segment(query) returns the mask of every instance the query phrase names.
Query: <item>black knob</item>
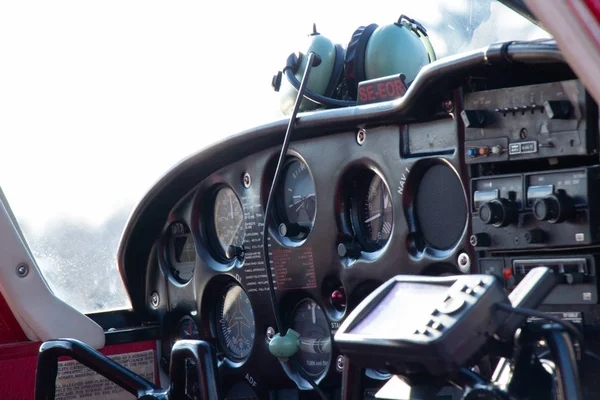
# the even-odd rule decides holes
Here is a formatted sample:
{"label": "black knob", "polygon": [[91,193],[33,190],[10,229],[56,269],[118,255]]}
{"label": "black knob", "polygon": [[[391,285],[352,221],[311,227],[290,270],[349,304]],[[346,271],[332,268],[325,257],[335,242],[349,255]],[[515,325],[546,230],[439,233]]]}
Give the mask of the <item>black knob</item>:
{"label": "black knob", "polygon": [[226,256],[229,260],[234,260],[232,259],[237,258],[241,260],[244,258],[244,249],[241,247],[231,245],[227,247]]}
{"label": "black knob", "polygon": [[500,199],[495,199],[483,204],[479,209],[479,217],[484,224],[491,224],[498,227],[503,227],[511,223],[516,219],[517,211],[514,202],[502,198]]}
{"label": "black knob", "polygon": [[545,233],[542,229],[536,228],[525,232],[523,236],[526,243],[529,244],[540,244],[544,243],[545,239]]}
{"label": "black knob", "polygon": [[544,104],[544,108],[546,113],[550,119],[569,119],[571,115],[572,109],[572,105],[570,101],[566,100],[554,100],[550,101],[546,101]]}
{"label": "black knob", "polygon": [[546,221],[550,223],[560,223],[572,217],[575,212],[573,203],[571,198],[564,193],[564,191],[560,190],[555,194],[552,194],[536,200],[533,205],[533,213],[535,218],[540,221]]}
{"label": "black knob", "polygon": [[487,233],[475,233],[477,234],[473,234],[470,238],[470,242],[473,247],[486,247],[490,246],[491,242],[490,237]]}
{"label": "black knob", "polygon": [[280,235],[286,237],[297,237],[303,233],[304,232],[303,227],[296,223],[288,223],[290,224],[281,223],[278,228]]}
{"label": "black knob", "polygon": [[485,124],[485,116],[486,112],[483,110],[463,110],[461,113],[461,117],[466,128],[472,128],[483,127]]}
{"label": "black knob", "polygon": [[360,255],[362,250],[358,244],[352,243],[340,243],[337,248],[338,254],[341,257],[358,258]]}

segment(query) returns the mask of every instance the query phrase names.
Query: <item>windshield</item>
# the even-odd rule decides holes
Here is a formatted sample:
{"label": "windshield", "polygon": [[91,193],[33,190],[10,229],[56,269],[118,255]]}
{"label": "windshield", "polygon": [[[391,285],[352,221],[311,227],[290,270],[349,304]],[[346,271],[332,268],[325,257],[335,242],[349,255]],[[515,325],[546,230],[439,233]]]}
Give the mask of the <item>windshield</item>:
{"label": "windshield", "polygon": [[131,306],[116,267],[116,248],[129,213],[148,188],[178,160],[227,136],[280,117],[277,97],[270,85],[272,74],[281,69],[290,52],[305,50],[301,47],[314,22],[322,34],[345,46],[356,27],[371,23],[390,24],[403,13],[421,22],[427,29],[439,58],[502,40],[543,38],[549,35],[501,4],[483,0],[371,1],[354,6],[347,2],[309,1],[298,3],[275,1],[253,2],[163,2],[146,0],[86,2],[77,0],[1,2],[0,9],[0,54],[0,131],[4,142],[0,150],[0,181],[42,271],[54,293],[84,313],[126,308]]}

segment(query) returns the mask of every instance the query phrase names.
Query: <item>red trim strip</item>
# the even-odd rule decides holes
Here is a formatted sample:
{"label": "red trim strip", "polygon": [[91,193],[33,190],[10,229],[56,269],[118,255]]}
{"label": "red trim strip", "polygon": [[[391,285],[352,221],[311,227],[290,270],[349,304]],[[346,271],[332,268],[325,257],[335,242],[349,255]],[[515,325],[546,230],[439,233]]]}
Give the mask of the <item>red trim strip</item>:
{"label": "red trim strip", "polygon": [[0,293],[0,345],[8,343],[27,341],[26,336],[14,316],[3,296]]}

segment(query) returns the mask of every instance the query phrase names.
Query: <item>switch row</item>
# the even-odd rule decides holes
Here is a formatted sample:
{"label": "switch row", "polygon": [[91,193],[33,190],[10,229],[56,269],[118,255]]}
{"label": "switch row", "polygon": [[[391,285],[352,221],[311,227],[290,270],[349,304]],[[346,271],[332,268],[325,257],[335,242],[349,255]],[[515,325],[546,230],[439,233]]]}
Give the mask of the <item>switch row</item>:
{"label": "switch row", "polygon": [[486,146],[478,147],[472,147],[467,150],[467,155],[469,158],[482,157],[493,155],[499,155],[506,151],[501,145],[495,145],[491,147]]}
{"label": "switch row", "polygon": [[[573,107],[570,101],[566,100],[550,100],[541,105],[534,104],[522,106],[496,108],[494,111],[501,114],[504,118],[508,114],[512,114],[513,116],[520,112],[523,116],[529,110],[533,115],[537,109],[542,113],[546,113],[549,119],[570,119],[573,111]],[[484,110],[463,110],[461,113],[461,117],[466,128],[480,128],[485,126],[487,118],[488,111]]]}

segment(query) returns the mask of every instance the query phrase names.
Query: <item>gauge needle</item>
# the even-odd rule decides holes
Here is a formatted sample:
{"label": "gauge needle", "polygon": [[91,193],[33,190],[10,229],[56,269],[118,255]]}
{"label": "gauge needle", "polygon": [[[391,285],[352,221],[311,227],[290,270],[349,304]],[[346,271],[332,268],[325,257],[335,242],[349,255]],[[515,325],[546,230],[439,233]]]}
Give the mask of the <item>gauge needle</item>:
{"label": "gauge needle", "polygon": [[233,203],[231,195],[229,197],[230,202],[231,216],[232,220],[234,218],[233,205]]}
{"label": "gauge needle", "polygon": [[371,217],[364,221],[364,223],[369,223],[381,217],[381,212],[380,212],[375,215]]}
{"label": "gauge needle", "polygon": [[312,310],[312,323],[315,324],[316,324],[316,313],[315,308],[313,305],[311,312]]}

